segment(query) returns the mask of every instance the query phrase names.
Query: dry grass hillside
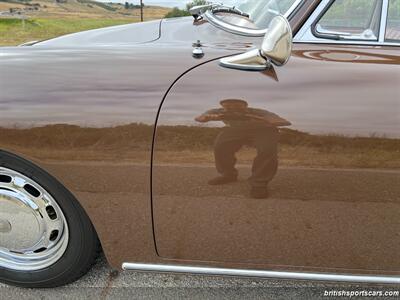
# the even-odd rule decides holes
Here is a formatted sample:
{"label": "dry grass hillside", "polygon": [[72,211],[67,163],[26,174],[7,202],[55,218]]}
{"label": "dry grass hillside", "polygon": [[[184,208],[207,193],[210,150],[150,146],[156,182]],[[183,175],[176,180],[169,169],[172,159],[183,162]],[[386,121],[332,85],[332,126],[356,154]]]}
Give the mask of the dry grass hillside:
{"label": "dry grass hillside", "polygon": [[[136,22],[140,21],[140,9],[137,7],[126,9],[123,4],[105,3],[88,0],[0,0],[0,46],[11,46],[34,40],[42,40],[51,38],[70,33],[109,26]],[[154,6],[146,6],[144,9],[144,19],[149,20],[163,18],[171,9]]]}

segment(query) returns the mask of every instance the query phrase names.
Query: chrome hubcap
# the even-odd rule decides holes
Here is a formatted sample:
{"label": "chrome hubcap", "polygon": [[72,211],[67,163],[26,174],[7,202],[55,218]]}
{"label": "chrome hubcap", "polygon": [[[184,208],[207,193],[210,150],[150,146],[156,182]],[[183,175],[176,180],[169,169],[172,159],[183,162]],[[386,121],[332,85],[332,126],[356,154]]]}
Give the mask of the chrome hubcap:
{"label": "chrome hubcap", "polygon": [[68,228],[66,220],[60,208],[54,199],[47,191],[34,181],[19,173],[12,170],[0,167],[0,267],[16,270],[20,270],[31,271],[45,268],[53,264],[60,259],[66,249],[68,242]]}

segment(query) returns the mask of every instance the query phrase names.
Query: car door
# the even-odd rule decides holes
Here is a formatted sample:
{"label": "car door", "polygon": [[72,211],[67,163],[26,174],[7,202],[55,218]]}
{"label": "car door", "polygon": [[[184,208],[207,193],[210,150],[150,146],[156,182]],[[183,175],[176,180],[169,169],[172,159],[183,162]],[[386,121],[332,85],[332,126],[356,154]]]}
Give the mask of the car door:
{"label": "car door", "polygon": [[[162,258],[228,266],[244,266],[249,268],[318,270],[327,272],[380,273],[391,274],[400,271],[400,222],[399,218],[400,204],[400,65],[398,0],[378,1],[359,15],[360,24],[346,24],[358,1],[323,1],[296,35],[291,60],[282,68],[271,66],[266,72],[249,72],[224,68],[215,60],[196,67],[176,82],[166,97],[159,114],[153,149],[152,192],[154,229],[157,252]],[[250,112],[280,121],[271,127],[248,126]],[[246,118],[225,114],[227,102],[248,103]],[[230,171],[239,175],[226,184],[210,185],[208,180]],[[253,190],[257,187],[268,187],[268,197],[257,197]],[[376,27],[376,40],[373,30],[366,32],[365,23]]]}

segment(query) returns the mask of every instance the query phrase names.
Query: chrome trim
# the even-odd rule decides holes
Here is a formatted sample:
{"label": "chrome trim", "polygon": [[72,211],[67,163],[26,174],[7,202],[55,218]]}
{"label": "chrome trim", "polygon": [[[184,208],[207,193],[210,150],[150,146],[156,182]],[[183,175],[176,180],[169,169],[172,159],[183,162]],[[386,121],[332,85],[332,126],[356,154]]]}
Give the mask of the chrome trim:
{"label": "chrome trim", "polygon": [[376,42],[371,42],[359,41],[361,42],[355,41],[342,41],[338,42],[333,40],[303,40],[294,40],[293,43],[296,44],[323,44],[330,45],[328,44],[343,45],[366,46],[395,47],[399,47],[400,43],[389,43],[388,42],[382,43]]}
{"label": "chrome trim", "polygon": [[189,13],[193,15],[192,16],[196,17],[202,14],[206,11],[213,8],[215,6],[217,6],[221,4],[216,4],[212,3],[212,4],[199,5],[193,6],[193,7],[189,9]]}
{"label": "chrome trim", "polygon": [[284,16],[278,14],[271,22],[269,30],[269,34],[266,34],[262,43],[261,49],[254,49],[244,53],[237,55],[220,59],[220,65],[223,67],[242,70],[253,71],[261,71],[265,70],[271,66],[271,62],[278,66],[282,66],[286,64],[290,58],[292,51],[292,44],[293,36],[290,24]]}
{"label": "chrome trim", "polygon": [[[294,38],[294,43],[324,44],[347,45],[373,46],[393,46],[397,47],[400,46],[400,43],[396,42],[388,42],[384,40],[382,42],[380,36],[378,41],[365,41],[343,40],[323,39],[314,36],[312,32],[311,27],[314,22],[320,15],[331,0],[322,0],[318,7],[314,11],[309,18],[298,32]],[[385,7],[385,2],[388,2],[388,0],[384,0],[383,7]],[[382,16],[385,17],[384,13],[382,11]],[[386,12],[386,18],[387,16],[387,10]],[[382,19],[381,22],[385,22]]]}
{"label": "chrome trim", "polygon": [[261,55],[268,58],[270,60],[277,66],[282,66],[286,64],[289,60],[291,56],[292,51],[293,37],[291,26],[286,17],[280,15],[275,17],[271,22],[269,30],[269,33],[265,35],[261,48]]}
{"label": "chrome trim", "polygon": [[386,30],[388,13],[389,5],[389,0],[383,0],[382,7],[380,25],[379,37],[379,41],[380,43],[384,43],[385,41]]}
{"label": "chrome trim", "polygon": [[190,266],[177,265],[159,264],[135,263],[122,263],[122,269],[126,270],[152,272],[161,272],[184,273],[209,275],[232,276],[257,277],[283,279],[303,280],[326,281],[357,282],[360,283],[383,283],[400,284],[400,277],[390,276],[355,275],[354,275],[319,273],[305,273],[299,272],[277,271],[256,270],[250,269],[236,269],[222,268]]}
{"label": "chrome trim", "polygon": [[219,64],[223,67],[227,68],[243,70],[248,71],[263,71],[271,66],[270,62],[264,57],[261,54],[260,49],[254,49],[247,52],[231,57],[227,57],[220,59]]}
{"label": "chrome trim", "polygon": [[[261,29],[253,29],[232,25],[234,24],[227,23],[223,21],[214,15],[211,10],[207,10],[204,14],[204,17],[212,24],[216,27],[231,33],[236,34],[252,37],[261,37],[265,35],[269,28]],[[296,0],[286,13],[284,15],[287,19],[291,15],[303,0]]]}
{"label": "chrome trim", "polygon": [[301,2],[303,2],[303,0],[296,0],[294,3],[285,14],[282,15],[284,16],[288,19],[291,14],[295,11]]}
{"label": "chrome trim", "polygon": [[327,5],[329,5],[330,1],[331,0],[322,0],[320,4],[316,7],[311,15],[304,24],[301,28],[296,35],[294,39],[296,41],[300,39],[310,40],[314,38],[315,41],[317,39],[316,38],[312,33],[311,27],[314,22],[315,19],[319,17]]}

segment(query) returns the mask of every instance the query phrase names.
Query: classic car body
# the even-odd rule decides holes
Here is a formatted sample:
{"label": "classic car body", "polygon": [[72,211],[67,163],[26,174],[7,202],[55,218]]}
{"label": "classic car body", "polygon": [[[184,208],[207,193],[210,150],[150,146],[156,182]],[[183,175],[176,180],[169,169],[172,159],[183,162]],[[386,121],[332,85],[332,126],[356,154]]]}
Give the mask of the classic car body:
{"label": "classic car body", "polygon": [[[296,1],[296,8],[288,17],[294,36],[292,58],[284,67],[271,66],[261,73],[224,68],[218,64],[219,60],[259,47],[264,36],[247,36],[227,31],[204,19],[195,22],[192,18],[173,19],[85,32],[62,37],[25,47],[0,48],[0,149],[28,160],[55,178],[77,199],[92,222],[108,261],[113,268],[237,275],[377,282],[400,282],[400,223],[398,218],[400,201],[400,133],[400,41],[386,41],[382,27],[377,41],[326,39],[312,35],[311,24],[333,1]],[[293,126],[281,130],[281,167],[270,188],[271,194],[269,199],[252,199],[247,194],[246,176],[250,175],[251,149],[245,149],[238,168],[241,174],[239,182],[223,186],[209,186],[206,181],[216,173],[212,157],[214,138],[222,129],[222,124],[199,125],[195,117],[210,109],[217,108],[221,99],[246,99],[251,107],[266,109],[288,119]],[[198,40],[205,55],[198,59],[191,54]],[[381,16],[386,18],[389,1],[382,0]]]}

